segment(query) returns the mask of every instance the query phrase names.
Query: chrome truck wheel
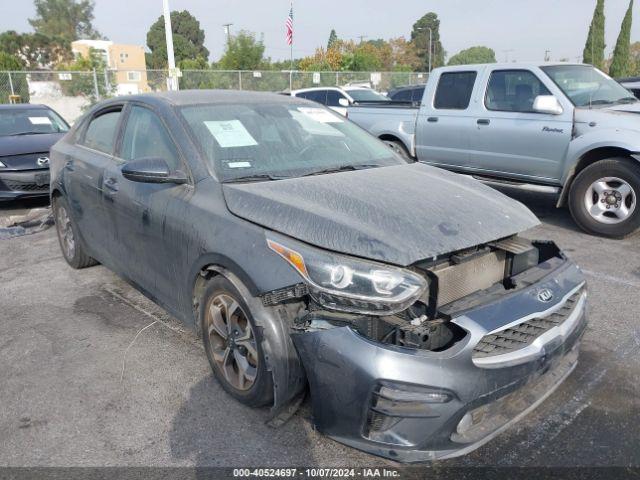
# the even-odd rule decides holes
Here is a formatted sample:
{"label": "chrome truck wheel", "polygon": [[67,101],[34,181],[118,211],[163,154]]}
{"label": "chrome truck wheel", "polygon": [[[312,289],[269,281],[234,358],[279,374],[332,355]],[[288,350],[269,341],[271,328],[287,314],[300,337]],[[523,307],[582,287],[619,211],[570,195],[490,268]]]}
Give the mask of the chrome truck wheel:
{"label": "chrome truck wheel", "polygon": [[615,238],[621,238],[631,234],[640,228],[640,208],[637,208],[637,196],[640,192],[640,162],[631,158],[613,158],[596,162],[581,170],[571,185],[569,193],[569,206],[573,217],[578,225],[589,233]]}
{"label": "chrome truck wheel", "polygon": [[626,221],[634,213],[636,206],[636,193],[629,183],[622,179],[615,177],[604,177],[592,183],[585,193],[584,201],[586,209],[593,218],[602,223],[609,224],[615,224]]}

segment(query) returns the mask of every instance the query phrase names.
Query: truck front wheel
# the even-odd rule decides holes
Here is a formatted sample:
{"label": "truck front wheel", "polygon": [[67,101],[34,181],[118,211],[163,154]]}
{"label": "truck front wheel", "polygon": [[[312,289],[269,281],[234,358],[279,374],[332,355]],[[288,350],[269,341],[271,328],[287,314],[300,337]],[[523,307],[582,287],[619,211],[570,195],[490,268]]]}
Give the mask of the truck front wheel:
{"label": "truck front wheel", "polygon": [[622,238],[636,231],[640,226],[640,208],[637,204],[640,191],[640,165],[629,158],[613,158],[596,162],[583,170],[578,174],[573,183],[569,195],[569,205],[572,216],[578,225],[587,232],[613,238]]}

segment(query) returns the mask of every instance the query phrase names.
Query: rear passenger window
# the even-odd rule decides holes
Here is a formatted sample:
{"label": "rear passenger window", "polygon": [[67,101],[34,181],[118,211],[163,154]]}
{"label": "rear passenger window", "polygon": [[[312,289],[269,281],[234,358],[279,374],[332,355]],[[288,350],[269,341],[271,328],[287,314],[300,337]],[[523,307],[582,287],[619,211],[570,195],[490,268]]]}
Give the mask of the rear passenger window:
{"label": "rear passenger window", "polygon": [[412,101],[415,102],[421,102],[424,95],[425,87],[420,87],[422,88],[415,89],[413,90]]}
{"label": "rear passenger window", "polygon": [[464,110],[468,108],[477,75],[477,72],[451,72],[443,73],[440,77],[434,101],[434,108],[441,109]]}
{"label": "rear passenger window", "polygon": [[306,92],[306,98],[309,100],[326,105],[327,92],[326,90],[323,90],[319,91],[314,91]]}
{"label": "rear passenger window", "polygon": [[393,95],[392,101],[404,102],[408,102],[412,101],[412,91],[410,90],[402,90]]}
{"label": "rear passenger window", "polygon": [[95,150],[109,154],[113,154],[118,123],[120,117],[121,111],[111,111],[102,114],[92,119],[86,130],[82,144]]}
{"label": "rear passenger window", "polygon": [[536,97],[540,95],[550,95],[549,91],[534,73],[527,70],[507,70],[503,71],[494,71],[491,75],[485,100],[487,110],[528,113],[533,111],[533,104]]}

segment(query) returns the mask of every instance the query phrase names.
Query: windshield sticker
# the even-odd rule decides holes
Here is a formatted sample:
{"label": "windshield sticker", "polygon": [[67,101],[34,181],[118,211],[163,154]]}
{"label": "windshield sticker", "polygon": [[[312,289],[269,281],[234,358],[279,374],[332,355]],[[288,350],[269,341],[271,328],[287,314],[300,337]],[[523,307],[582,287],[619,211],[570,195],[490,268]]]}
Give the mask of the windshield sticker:
{"label": "windshield sticker", "polygon": [[238,168],[251,168],[251,163],[247,161],[230,161],[226,163],[226,166],[233,169]]}
{"label": "windshield sticker", "polygon": [[303,129],[312,134],[317,135],[325,135],[339,137],[344,137],[344,134],[329,124],[320,122],[314,120],[308,115],[304,113],[295,111],[291,111],[291,116],[301,125]]}
{"label": "windshield sticker", "polygon": [[254,146],[258,144],[245,127],[239,120],[230,120],[226,121],[204,121],[205,125],[218,143],[223,148],[228,148]]}
{"label": "windshield sticker", "polygon": [[28,117],[29,121],[34,125],[51,125],[52,123],[50,119],[51,118],[44,116],[46,117]]}
{"label": "windshield sticker", "polygon": [[326,110],[322,108],[304,107],[299,107],[298,110],[313,120],[322,123],[343,123],[343,120]]}

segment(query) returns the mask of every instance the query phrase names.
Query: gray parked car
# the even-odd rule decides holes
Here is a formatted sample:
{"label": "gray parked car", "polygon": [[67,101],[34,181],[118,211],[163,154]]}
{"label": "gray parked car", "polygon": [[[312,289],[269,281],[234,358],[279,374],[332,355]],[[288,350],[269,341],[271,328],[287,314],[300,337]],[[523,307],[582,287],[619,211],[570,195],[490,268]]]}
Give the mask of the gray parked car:
{"label": "gray parked car", "polygon": [[284,422],[309,386],[316,428],[338,441],[384,457],[409,462],[460,455],[478,447],[541,403],[576,366],[579,341],[585,327],[586,283],[578,268],[551,242],[527,240],[517,234],[539,223],[533,214],[522,205],[476,181],[419,163],[408,163],[376,139],[331,110],[310,101],[272,94],[224,91],[187,91],[111,99],[92,108],[52,150],[52,202],[62,253],[72,268],[83,268],[101,261],[201,335],[214,375],[230,395],[250,406],[271,405],[273,422]]}
{"label": "gray parked car", "polygon": [[640,190],[640,104],[633,94],[607,75],[589,65],[555,64],[512,64],[458,66],[436,69],[429,78],[421,106],[414,108],[389,105],[348,107],[348,118],[385,141],[398,152],[424,162],[476,177],[490,183],[559,193],[558,206],[568,205],[577,224],[588,232],[613,237],[624,237],[640,228],[640,209],[637,204]]}

